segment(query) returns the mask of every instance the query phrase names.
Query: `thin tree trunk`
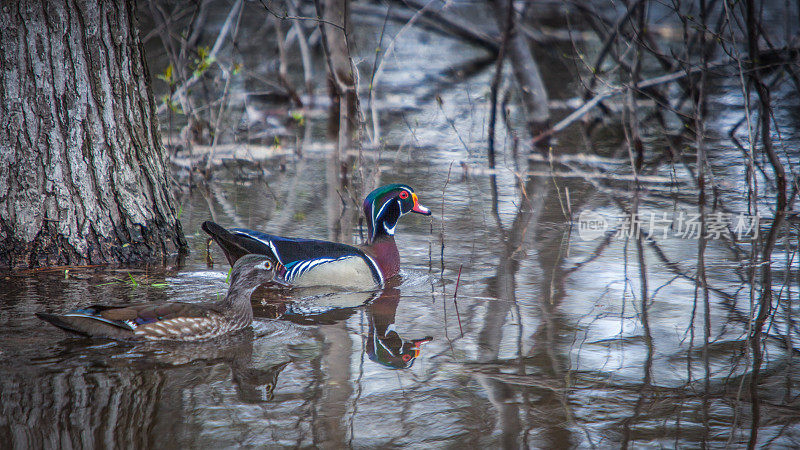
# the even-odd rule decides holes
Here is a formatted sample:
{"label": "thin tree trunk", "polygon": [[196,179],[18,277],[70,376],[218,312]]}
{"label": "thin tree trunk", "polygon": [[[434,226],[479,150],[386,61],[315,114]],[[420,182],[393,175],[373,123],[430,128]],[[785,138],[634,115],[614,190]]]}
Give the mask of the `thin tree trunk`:
{"label": "thin tree trunk", "polygon": [[[533,57],[529,42],[522,34],[512,30],[506,56],[511,63],[513,73],[519,89],[519,94],[525,109],[527,117],[526,124],[532,136],[536,136],[547,129],[550,116],[548,95],[541,77],[538,65]],[[495,11],[496,22],[501,30],[506,26],[507,6],[502,0],[491,0],[489,3]]]}
{"label": "thin tree trunk", "polygon": [[26,267],[96,263],[121,263],[166,256],[184,250],[186,245],[170,188],[171,180],[166,171],[166,154],[162,147],[146,63],[138,33],[133,2],[88,0],[73,2],[24,0],[5,3],[0,10],[0,139],[0,267]]}
{"label": "thin tree trunk", "polygon": [[[355,80],[350,59],[350,52],[348,38],[350,27],[350,0],[321,0],[316,0],[317,12],[324,22],[319,24],[323,39],[323,45],[326,55],[329,77],[329,85],[332,104],[330,110],[329,135],[344,137],[349,143],[357,126]],[[344,110],[340,106],[342,101],[346,102]],[[347,120],[342,123],[342,116]]]}

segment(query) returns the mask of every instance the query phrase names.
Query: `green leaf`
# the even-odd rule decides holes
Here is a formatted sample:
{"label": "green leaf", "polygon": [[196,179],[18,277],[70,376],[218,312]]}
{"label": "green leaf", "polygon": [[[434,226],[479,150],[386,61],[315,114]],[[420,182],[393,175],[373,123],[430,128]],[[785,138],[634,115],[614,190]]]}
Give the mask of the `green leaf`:
{"label": "green leaf", "polygon": [[299,111],[294,111],[291,113],[291,117],[292,117],[294,121],[298,123],[298,125],[303,126],[305,122],[305,119],[303,113]]}
{"label": "green leaf", "polygon": [[207,57],[210,52],[210,48],[207,46],[202,46],[204,47],[199,47],[197,50],[199,60],[203,60]]}
{"label": "green leaf", "polygon": [[170,63],[165,70],[166,71],[162,74],[157,75],[157,78],[162,80],[166,82],[170,85],[174,84],[174,78],[173,80],[174,72],[173,64],[171,63]]}

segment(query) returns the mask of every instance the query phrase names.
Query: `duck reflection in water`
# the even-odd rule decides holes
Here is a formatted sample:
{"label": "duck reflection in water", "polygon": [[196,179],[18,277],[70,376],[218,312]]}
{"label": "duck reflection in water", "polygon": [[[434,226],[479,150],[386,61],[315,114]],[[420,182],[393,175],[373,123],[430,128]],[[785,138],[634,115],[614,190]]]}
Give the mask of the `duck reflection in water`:
{"label": "duck reflection in water", "polygon": [[400,290],[389,286],[367,309],[369,320],[369,333],[366,351],[371,360],[391,369],[403,369],[410,368],[419,356],[424,343],[430,342],[433,338],[429,336],[418,339],[405,340],[396,332],[395,321],[395,315],[400,299]]}
{"label": "duck reflection in water", "polygon": [[[312,291],[304,290],[302,299],[293,301],[287,296],[273,290],[262,292],[260,305],[254,305],[255,316],[282,320],[304,325],[330,325],[346,320],[361,308],[365,308],[369,326],[366,350],[369,359],[390,369],[409,369],[420,355],[423,344],[434,339],[429,336],[418,339],[404,339],[400,335],[395,324],[395,318],[402,292],[392,284],[380,291],[374,292],[344,292],[310,295]],[[254,301],[260,296],[257,291]]]}
{"label": "duck reflection in water", "polygon": [[[273,401],[279,376],[295,358],[285,350],[290,343],[307,337],[281,323],[269,324],[259,323],[256,330],[248,329],[210,341],[193,343],[157,342],[132,343],[72,338],[56,342],[48,357],[31,357],[32,366],[42,368],[33,372],[23,367],[18,371],[12,371],[0,385],[0,389],[11,386],[23,397],[31,399],[24,422],[36,424],[35,431],[19,442],[19,448],[41,448],[50,436],[60,436],[62,447],[126,447],[125,442],[106,442],[102,445],[88,445],[81,430],[84,425],[103,428],[107,425],[99,411],[112,411],[107,415],[117,418],[116,426],[126,430],[138,429],[141,424],[166,424],[171,422],[166,416],[180,417],[187,414],[184,396],[195,392],[217,392],[230,382],[239,403],[256,404]],[[76,416],[93,418],[89,424],[65,420],[52,421],[53,414],[59,417]],[[92,402],[66,401],[53,405],[49,403],[53,398],[91,398]],[[104,438],[125,439],[126,433],[115,431]],[[150,433],[149,426],[135,433]]]}
{"label": "duck reflection in water", "polygon": [[[197,367],[190,372],[192,378],[186,380],[186,386],[191,385],[197,381],[197,377],[209,368],[220,365],[229,367],[237,398],[244,403],[253,404],[272,401],[279,374],[292,362],[292,358],[283,351],[288,344],[298,338],[279,324],[260,323],[256,332],[250,329],[211,341],[190,344],[180,343],[140,344],[130,349],[128,353],[141,356],[137,359],[137,366],[150,363],[159,368]],[[215,370],[211,370],[208,376],[214,376]]]}

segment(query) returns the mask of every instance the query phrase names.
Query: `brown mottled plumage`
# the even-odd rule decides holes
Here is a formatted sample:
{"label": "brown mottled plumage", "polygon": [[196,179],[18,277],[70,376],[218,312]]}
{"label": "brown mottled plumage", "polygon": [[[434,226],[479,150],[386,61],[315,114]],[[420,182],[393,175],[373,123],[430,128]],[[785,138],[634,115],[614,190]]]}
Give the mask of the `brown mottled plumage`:
{"label": "brown mottled plumage", "polygon": [[121,340],[158,340],[199,341],[213,338],[245,328],[252,323],[253,317],[250,296],[258,286],[268,283],[279,283],[275,278],[276,263],[273,257],[262,255],[245,255],[238,259],[232,270],[230,286],[226,298],[218,302],[196,303],[165,302],[115,306],[95,305],[61,314],[37,313],[38,317],[64,330],[91,337],[102,337]]}

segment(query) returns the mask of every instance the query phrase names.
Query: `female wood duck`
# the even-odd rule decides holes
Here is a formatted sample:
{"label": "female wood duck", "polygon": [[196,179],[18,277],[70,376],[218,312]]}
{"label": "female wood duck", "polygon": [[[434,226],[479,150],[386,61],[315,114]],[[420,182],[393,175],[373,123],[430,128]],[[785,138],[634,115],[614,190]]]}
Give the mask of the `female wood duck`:
{"label": "female wood duck", "polygon": [[282,266],[276,274],[287,284],[295,287],[328,286],[358,290],[379,288],[390,278],[398,274],[400,259],[394,236],[395,228],[400,217],[411,212],[430,216],[430,210],[421,205],[412,188],[402,184],[390,184],[372,191],[365,199],[363,209],[368,228],[368,237],[366,243],[358,247],[345,244],[318,240],[281,237],[247,229],[235,228],[228,231],[213,222],[207,221],[202,224],[202,229],[210,235],[220,246],[231,264],[243,255],[250,253],[274,255]]}
{"label": "female wood duck", "polygon": [[254,317],[249,297],[258,286],[268,283],[281,283],[274,278],[277,265],[273,257],[264,255],[245,255],[238,260],[232,269],[230,286],[226,297],[219,302],[196,303],[162,302],[115,306],[96,305],[74,310],[64,314],[36,313],[39,318],[67,331],[90,337],[101,337],[122,340],[153,340],[198,341],[210,339],[240,330],[251,325]]}

